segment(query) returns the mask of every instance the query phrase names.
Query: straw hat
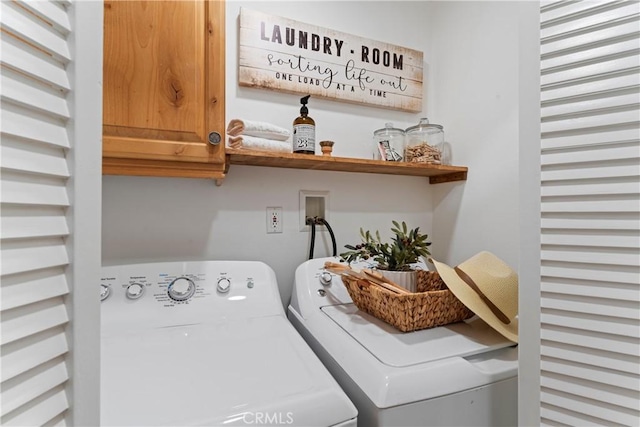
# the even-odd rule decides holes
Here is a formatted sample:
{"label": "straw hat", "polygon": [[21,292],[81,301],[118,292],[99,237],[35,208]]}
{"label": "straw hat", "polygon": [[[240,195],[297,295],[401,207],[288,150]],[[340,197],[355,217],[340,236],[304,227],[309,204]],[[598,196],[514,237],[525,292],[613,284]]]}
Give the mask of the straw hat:
{"label": "straw hat", "polygon": [[442,279],[457,298],[467,307],[494,329],[513,342],[518,342],[518,320],[516,316],[518,312],[518,277],[516,272],[500,259],[491,253],[485,251],[477,254],[453,268],[436,260],[432,260]]}

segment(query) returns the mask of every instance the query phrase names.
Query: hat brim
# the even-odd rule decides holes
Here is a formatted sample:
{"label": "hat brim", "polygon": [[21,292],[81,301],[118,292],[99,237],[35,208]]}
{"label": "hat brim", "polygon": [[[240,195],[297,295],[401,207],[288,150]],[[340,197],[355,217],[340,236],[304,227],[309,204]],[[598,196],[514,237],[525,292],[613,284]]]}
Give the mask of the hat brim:
{"label": "hat brim", "polygon": [[504,324],[481,299],[476,292],[469,287],[458,275],[453,268],[445,264],[432,259],[438,273],[447,286],[456,297],[468,308],[495,330],[511,341],[518,343],[518,318],[513,318],[509,324]]}

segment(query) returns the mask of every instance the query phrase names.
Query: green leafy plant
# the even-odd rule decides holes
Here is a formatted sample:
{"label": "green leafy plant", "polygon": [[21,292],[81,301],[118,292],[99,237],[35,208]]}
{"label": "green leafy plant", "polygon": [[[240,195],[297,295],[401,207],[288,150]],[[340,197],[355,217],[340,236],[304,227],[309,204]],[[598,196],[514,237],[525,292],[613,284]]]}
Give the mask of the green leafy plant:
{"label": "green leafy plant", "polygon": [[340,254],[340,258],[349,263],[360,260],[372,259],[378,263],[378,268],[393,271],[411,271],[411,264],[418,262],[421,257],[430,255],[428,248],[432,243],[427,241],[428,235],[420,233],[419,227],[408,231],[407,224],[403,221],[401,225],[396,221],[392,221],[393,225],[391,229],[394,235],[390,242],[382,242],[379,231],[375,231],[375,236],[369,231],[364,231],[361,227],[360,232],[362,239],[362,243],[355,245],[344,245],[349,251]]}

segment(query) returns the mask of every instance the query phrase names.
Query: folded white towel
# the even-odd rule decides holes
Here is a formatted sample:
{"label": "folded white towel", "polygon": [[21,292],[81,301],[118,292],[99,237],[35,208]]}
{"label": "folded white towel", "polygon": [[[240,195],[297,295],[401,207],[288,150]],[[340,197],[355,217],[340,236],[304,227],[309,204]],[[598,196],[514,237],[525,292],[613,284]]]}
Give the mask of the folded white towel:
{"label": "folded white towel", "polygon": [[227,135],[233,136],[244,135],[281,141],[285,141],[289,139],[291,135],[290,131],[286,129],[266,122],[233,119],[228,123]]}
{"label": "folded white towel", "polygon": [[246,135],[240,135],[236,136],[228,136],[227,147],[238,149],[244,148],[256,150],[283,152],[292,152],[292,147],[289,142],[272,140],[270,139],[254,137]]}

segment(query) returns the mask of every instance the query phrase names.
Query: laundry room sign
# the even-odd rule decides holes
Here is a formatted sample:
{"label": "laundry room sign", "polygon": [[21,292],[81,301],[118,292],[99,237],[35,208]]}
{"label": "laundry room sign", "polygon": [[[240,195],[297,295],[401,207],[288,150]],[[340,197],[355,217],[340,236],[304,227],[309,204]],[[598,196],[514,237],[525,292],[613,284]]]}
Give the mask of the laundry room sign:
{"label": "laundry room sign", "polygon": [[364,38],[276,16],[242,8],[240,14],[239,85],[315,96],[412,112],[422,111],[423,77],[423,52]]}

